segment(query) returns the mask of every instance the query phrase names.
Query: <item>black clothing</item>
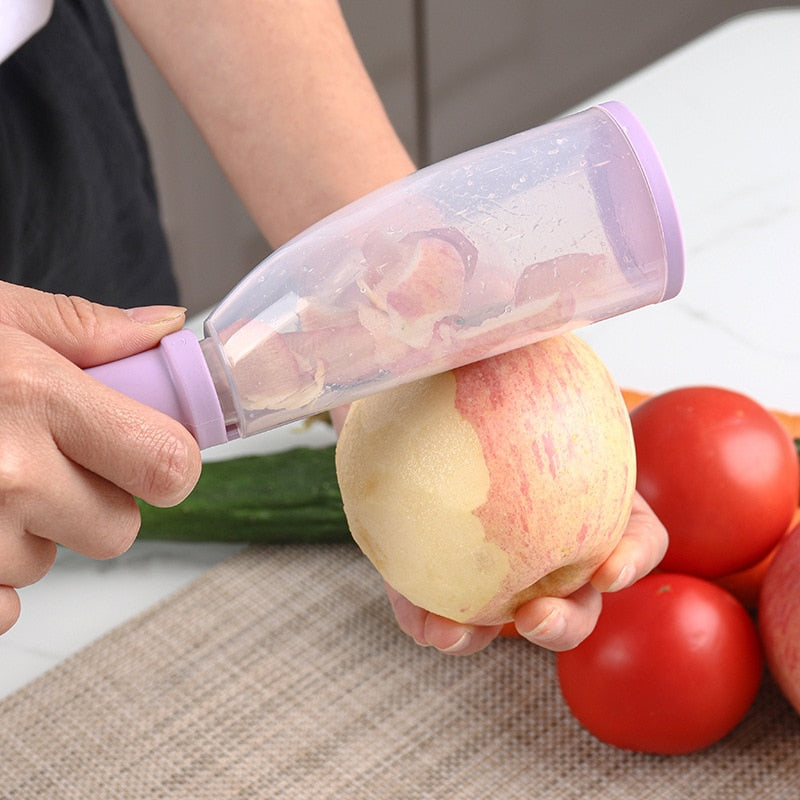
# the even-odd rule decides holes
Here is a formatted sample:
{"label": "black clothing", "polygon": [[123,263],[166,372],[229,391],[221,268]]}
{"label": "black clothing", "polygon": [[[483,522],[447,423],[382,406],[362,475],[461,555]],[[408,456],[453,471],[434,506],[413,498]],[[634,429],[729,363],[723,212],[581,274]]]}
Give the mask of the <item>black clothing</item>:
{"label": "black clothing", "polygon": [[177,295],[167,244],[160,222],[156,194],[145,138],[138,122],[113,27],[103,0],[55,0],[53,14],[47,25],[0,65],[0,279],[53,292],[82,295],[92,300],[125,307],[155,303],[176,303]]}

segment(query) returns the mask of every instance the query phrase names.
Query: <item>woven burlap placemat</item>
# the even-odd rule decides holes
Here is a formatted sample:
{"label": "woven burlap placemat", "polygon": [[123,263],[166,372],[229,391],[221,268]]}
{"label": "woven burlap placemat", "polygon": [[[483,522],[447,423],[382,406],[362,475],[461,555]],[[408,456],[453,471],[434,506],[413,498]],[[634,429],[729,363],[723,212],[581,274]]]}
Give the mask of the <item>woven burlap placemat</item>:
{"label": "woven burlap placemat", "polygon": [[656,798],[797,798],[800,794],[800,720],[768,680],[748,718],[731,736],[705,752],[681,757],[657,757],[620,751],[597,742],[573,721],[558,695],[552,655],[518,640],[499,640],[481,654],[466,658],[449,657],[417,646],[398,631],[376,573],[352,545],[252,547],[217,567],[153,609],[117,629],[0,704],[0,798],[83,800],[143,798],[273,798],[307,800],[314,798],[490,798],[519,799]]}

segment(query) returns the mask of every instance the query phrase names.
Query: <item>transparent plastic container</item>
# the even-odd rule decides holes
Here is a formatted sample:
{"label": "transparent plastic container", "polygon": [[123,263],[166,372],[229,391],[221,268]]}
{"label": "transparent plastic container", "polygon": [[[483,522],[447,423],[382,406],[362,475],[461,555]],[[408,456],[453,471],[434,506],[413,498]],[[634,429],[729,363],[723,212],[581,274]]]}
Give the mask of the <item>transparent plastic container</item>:
{"label": "transparent plastic container", "polygon": [[201,343],[188,330],[166,337],[157,349],[88,371],[104,382],[183,421],[204,447],[267,430],[390,388],[675,296],[683,283],[683,251],[677,213],[661,165],[649,139],[630,111],[618,103],[607,103],[439,162],[374,192],[320,221],[267,257],[209,314]]}

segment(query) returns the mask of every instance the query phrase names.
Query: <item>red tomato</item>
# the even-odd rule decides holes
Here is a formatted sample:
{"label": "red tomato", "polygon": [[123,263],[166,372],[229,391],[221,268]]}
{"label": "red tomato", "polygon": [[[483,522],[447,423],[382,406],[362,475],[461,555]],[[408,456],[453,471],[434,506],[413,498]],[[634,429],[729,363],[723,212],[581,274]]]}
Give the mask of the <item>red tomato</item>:
{"label": "red tomato", "polygon": [[728,591],[747,607],[757,609],[759,605],[761,589],[768,570],[782,542],[796,527],[800,527],[800,509],[797,509],[788,530],[781,538],[776,546],[760,561],[747,569],[714,579],[717,584]]}
{"label": "red tomato", "polygon": [[776,545],[764,558],[749,568],[713,579],[716,584],[728,591],[747,607],[754,610],[758,608],[760,599],[761,588],[768,569],[780,545]]}
{"label": "red tomato", "polygon": [[625,590],[605,595],[603,609],[594,632],[573,650],[557,653],[557,669],[562,695],[577,720],[596,737],[619,748],[658,754],[680,754],[702,749],[721,739],[739,723],[755,699],[764,668],[757,628],[743,606],[726,591],[704,579],[682,574],[651,574]]}
{"label": "red tomato", "polygon": [[769,411],[745,395],[715,387],[689,387],[654,396],[630,412],[637,455],[637,488],[667,528],[671,540],[661,567],[666,571],[686,572],[711,579],[753,566],[773,549],[787,528],[798,503],[800,476],[796,448],[787,431]]}

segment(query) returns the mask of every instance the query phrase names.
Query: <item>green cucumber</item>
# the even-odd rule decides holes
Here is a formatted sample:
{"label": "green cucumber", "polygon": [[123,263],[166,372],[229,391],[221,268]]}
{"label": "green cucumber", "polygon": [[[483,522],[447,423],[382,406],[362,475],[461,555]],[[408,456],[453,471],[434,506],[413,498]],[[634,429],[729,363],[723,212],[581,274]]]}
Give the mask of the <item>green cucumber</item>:
{"label": "green cucumber", "polygon": [[180,505],[170,508],[157,508],[139,500],[142,519],[140,538],[184,541],[221,541],[235,543],[260,543],[279,544],[336,542],[351,541],[336,477],[334,456],[335,446],[321,448],[300,448],[282,452],[207,463],[193,492]]}

